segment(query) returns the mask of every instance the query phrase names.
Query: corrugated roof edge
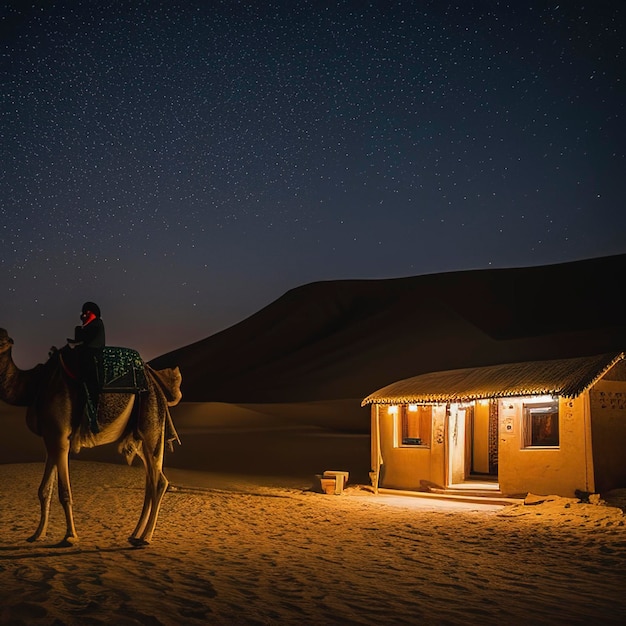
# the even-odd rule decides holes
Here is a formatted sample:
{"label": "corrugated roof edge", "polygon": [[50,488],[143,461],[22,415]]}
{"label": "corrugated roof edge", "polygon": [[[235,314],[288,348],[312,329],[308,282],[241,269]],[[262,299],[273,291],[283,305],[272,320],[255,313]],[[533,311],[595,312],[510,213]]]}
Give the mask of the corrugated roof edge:
{"label": "corrugated roof edge", "polygon": [[[568,397],[575,397],[596,383],[608,370],[625,357],[625,352],[581,357],[540,361],[530,361],[428,373],[394,382],[370,394],[362,401],[361,405],[378,404],[439,403],[453,401],[469,401],[483,399],[547,394]],[[510,380],[512,376],[519,376],[525,375],[519,382]],[[489,384],[489,378],[499,380],[501,384]],[[534,371],[536,375],[535,383],[531,380]],[[429,383],[433,387],[427,392]]]}

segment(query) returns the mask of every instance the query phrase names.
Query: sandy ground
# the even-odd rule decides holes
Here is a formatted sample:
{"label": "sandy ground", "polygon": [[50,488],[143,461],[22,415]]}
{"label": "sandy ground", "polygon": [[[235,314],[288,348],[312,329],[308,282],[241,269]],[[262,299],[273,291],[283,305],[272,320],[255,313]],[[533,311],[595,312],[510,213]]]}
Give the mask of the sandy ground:
{"label": "sandy ground", "polygon": [[[372,494],[358,478],[370,442],[362,436],[334,435],[305,427],[285,429],[277,422],[244,422],[237,429],[182,420],[182,445],[166,457],[166,472],[170,481],[152,544],[136,549],[125,540],[135,525],[142,503],[143,473],[141,467],[101,461],[83,451],[71,461],[75,518],[80,541],[75,547],[57,547],[65,531],[61,506],[53,501],[49,533],[44,541],[27,543],[38,523],[37,489],[44,463],[39,440],[24,438],[17,421],[2,414],[3,421],[19,430],[5,436],[0,453],[12,459],[0,467],[0,624],[50,625],[321,624],[626,624],[626,529],[622,498],[595,505],[562,498],[530,505],[463,504],[430,498]],[[313,470],[333,469],[334,455],[343,453],[344,469],[356,468],[342,496],[320,493]],[[298,454],[283,450],[288,442],[297,446]],[[238,448],[249,455],[236,455],[239,463],[229,460]],[[316,458],[327,447],[331,456]]]}

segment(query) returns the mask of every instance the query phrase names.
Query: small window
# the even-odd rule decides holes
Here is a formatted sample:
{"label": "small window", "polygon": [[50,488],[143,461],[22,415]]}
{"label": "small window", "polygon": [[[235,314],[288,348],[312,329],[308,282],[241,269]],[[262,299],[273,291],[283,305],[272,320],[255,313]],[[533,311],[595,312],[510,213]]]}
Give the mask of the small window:
{"label": "small window", "polygon": [[430,446],[430,440],[432,417],[432,407],[428,405],[421,405],[411,404],[409,405],[401,405],[398,409],[397,418],[399,426],[399,445],[406,446]]}
{"label": "small window", "polygon": [[524,447],[559,447],[559,423],[558,400],[551,400],[553,401],[536,403],[526,402],[523,404],[524,426]]}

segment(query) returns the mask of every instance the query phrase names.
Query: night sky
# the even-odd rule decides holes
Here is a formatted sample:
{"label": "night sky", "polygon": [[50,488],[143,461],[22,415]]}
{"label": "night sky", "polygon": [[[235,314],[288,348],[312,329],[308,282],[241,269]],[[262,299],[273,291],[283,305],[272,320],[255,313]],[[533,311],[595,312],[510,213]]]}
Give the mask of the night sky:
{"label": "night sky", "polygon": [[1,2],[2,48],[0,230],[0,323],[15,340],[14,359],[21,368],[45,361],[50,345],[62,346],[78,322],[82,301],[95,300],[102,309],[108,344],[136,348],[146,360],[201,339],[243,320],[296,286],[319,280],[401,277],[463,269],[534,266],[626,252],[625,143],[626,1],[495,1],[325,2],[299,1],[99,1]]}

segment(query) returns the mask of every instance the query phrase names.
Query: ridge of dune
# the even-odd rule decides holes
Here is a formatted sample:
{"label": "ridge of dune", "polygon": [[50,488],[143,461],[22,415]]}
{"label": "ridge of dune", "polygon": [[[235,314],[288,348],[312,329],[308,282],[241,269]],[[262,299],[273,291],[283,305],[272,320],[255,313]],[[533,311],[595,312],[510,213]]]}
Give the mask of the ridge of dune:
{"label": "ridge of dune", "polygon": [[431,371],[536,359],[559,358],[623,349],[626,336],[626,307],[616,296],[616,279],[626,271],[626,254],[545,266],[461,271],[392,279],[323,281],[296,287],[248,318],[212,336],[153,359],[150,364],[156,368],[179,366],[183,374],[183,402],[288,402],[333,400],[362,397],[393,381]]}

